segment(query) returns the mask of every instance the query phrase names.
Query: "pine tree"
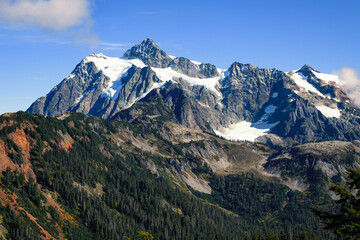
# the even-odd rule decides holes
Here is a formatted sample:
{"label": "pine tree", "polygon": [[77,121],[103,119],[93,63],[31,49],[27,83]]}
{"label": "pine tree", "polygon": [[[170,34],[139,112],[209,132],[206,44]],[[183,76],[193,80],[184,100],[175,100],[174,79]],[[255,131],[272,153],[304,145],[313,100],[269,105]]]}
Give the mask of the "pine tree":
{"label": "pine tree", "polygon": [[341,237],[353,237],[360,240],[360,171],[352,169],[347,169],[347,177],[346,186],[331,185],[330,190],[340,197],[336,202],[340,205],[340,212],[335,214],[316,210],[312,209],[322,220],[326,225],[325,229],[330,229],[337,235]]}

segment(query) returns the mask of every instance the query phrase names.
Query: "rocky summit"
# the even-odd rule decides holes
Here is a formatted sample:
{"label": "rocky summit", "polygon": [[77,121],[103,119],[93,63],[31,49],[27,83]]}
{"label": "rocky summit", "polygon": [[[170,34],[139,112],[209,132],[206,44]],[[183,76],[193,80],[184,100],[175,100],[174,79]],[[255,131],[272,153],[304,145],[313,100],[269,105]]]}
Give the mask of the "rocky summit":
{"label": "rocky summit", "polygon": [[122,111],[131,112],[135,117],[136,111],[128,110],[143,102],[157,101],[172,110],[176,117],[173,121],[190,128],[203,130],[230,140],[241,140],[262,142],[277,147],[289,146],[298,143],[331,140],[340,140],[349,141],[360,139],[359,123],[360,113],[342,89],[343,84],[337,76],[321,73],[306,65],[298,70],[286,72],[275,69],[262,69],[252,65],[235,62],[227,69],[220,69],[210,63],[201,63],[182,57],[173,57],[162,50],[150,39],[145,39],[141,44],[131,47],[121,58],[109,57],[102,54],[92,54],[83,59],[75,68],[69,76],[51,90],[47,95],[36,100],[26,112],[52,116],[57,116],[69,111],[98,116],[105,119],[119,119],[119,113],[122,119],[127,119]]}

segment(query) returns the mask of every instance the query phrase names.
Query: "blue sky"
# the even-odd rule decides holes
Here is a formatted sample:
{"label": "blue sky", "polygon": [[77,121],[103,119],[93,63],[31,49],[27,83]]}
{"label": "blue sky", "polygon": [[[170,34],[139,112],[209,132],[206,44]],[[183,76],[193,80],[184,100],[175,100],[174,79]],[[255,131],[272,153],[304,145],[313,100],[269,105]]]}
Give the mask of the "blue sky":
{"label": "blue sky", "polygon": [[[235,61],[252,64],[264,68],[277,68],[284,71],[300,68],[305,63],[322,72],[331,73],[346,67],[352,68],[360,73],[359,48],[360,30],[360,1],[354,0],[271,1],[257,0],[187,1],[96,0],[0,0],[0,64],[1,68],[0,113],[26,110],[35,99],[45,95],[64,78],[67,77],[81,59],[93,52],[102,52],[110,56],[121,56],[130,47],[148,37],[153,39],[161,48],[171,55],[180,56],[203,62],[210,62],[221,68],[227,68]],[[31,3],[35,6],[20,8],[20,4]]]}

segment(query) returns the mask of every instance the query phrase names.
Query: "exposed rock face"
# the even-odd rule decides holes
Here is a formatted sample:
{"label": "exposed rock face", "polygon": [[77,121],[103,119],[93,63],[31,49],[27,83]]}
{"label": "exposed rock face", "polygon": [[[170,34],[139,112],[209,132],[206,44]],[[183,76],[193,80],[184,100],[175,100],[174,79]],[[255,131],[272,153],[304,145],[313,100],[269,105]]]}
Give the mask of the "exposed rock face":
{"label": "exposed rock face", "polygon": [[96,66],[93,62],[87,62],[83,60],[75,69],[70,77],[66,78],[45,97],[40,98],[31,105],[27,112],[32,113],[36,113],[53,116],[60,115],[67,111],[80,112],[89,115],[95,115],[103,118],[107,118],[111,117],[121,110],[133,104],[135,100],[150,90],[154,83],[159,83],[160,81],[150,67],[139,68],[133,65],[121,79],[119,83],[122,86],[118,93],[118,97],[114,99],[108,96],[104,95],[104,91],[110,83],[110,79],[100,70]]}
{"label": "exposed rock face", "polygon": [[184,74],[190,77],[201,78],[210,78],[215,77],[219,74],[216,67],[214,65],[210,64],[203,64],[205,63],[198,64],[194,63],[190,60],[186,58],[181,57],[173,59],[170,63],[169,66],[170,67],[176,71]]}
{"label": "exposed rock face", "polygon": [[261,110],[271,100],[271,94],[277,92],[279,95],[278,99],[287,99],[291,92],[284,87],[292,80],[284,73],[275,69],[260,69],[249,64],[242,64],[234,62],[229,69],[229,75],[221,82],[222,86],[221,91],[224,97],[222,101],[225,107],[226,115],[232,116],[234,123],[237,119],[251,121],[256,120],[257,115],[262,113]]}
{"label": "exposed rock face", "polygon": [[152,39],[146,38],[140,45],[136,45],[124,53],[123,57],[125,58],[132,59],[138,59],[142,60],[145,64],[153,67],[162,68],[166,68],[172,60],[170,56],[168,55],[155,44]]}
{"label": "exposed rock face", "polygon": [[309,101],[300,98],[290,104],[294,110],[289,112],[272,131],[280,136],[292,138],[294,140],[300,142],[306,142],[328,140],[349,140],[358,139],[359,137],[358,119],[350,119],[347,113],[344,113],[341,119],[331,118],[327,118],[316,109]]}
{"label": "exposed rock face", "polygon": [[[166,87],[153,91],[146,96],[142,101],[153,103],[160,101],[159,105],[160,104],[165,106],[172,111],[175,117],[179,123],[185,126],[190,128],[201,129],[207,131],[212,131],[204,114],[204,110],[202,106],[195,100],[195,98],[177,84],[173,83],[169,83]],[[140,117],[140,114],[136,115]]]}
{"label": "exposed rock face", "polygon": [[[86,63],[83,61],[79,64],[78,64],[72,73],[71,77],[65,78],[60,84],[53,88],[47,96],[39,99],[33,104],[30,107],[26,112],[33,113],[38,113],[46,115],[54,116],[59,115],[73,108],[73,106],[76,102],[77,98],[81,97],[82,93],[87,91],[90,92],[96,86],[98,91],[92,92],[90,96],[94,96],[100,95],[102,88],[106,83],[106,78],[103,73],[98,71],[94,63]],[[91,103],[82,108],[85,113],[87,109],[91,108],[91,104],[94,101],[90,101]]]}
{"label": "exposed rock face", "polygon": [[122,79],[122,84],[123,86],[119,92],[118,98],[115,100],[110,100],[110,98],[105,98],[104,100],[107,107],[100,106],[93,109],[90,114],[93,115],[99,115],[105,118],[113,117],[116,113],[125,108],[132,105],[137,99],[150,90],[154,83],[158,83],[160,82],[150,67],[140,68],[134,66],[129,69],[127,76]]}
{"label": "exposed rock face", "polygon": [[[145,39],[142,43],[133,47],[124,54],[123,58],[110,58],[100,54],[91,55],[78,64],[70,76],[65,79],[46,96],[38,99],[27,111],[33,113],[55,116],[68,111],[81,112],[85,114],[115,119],[120,118],[129,120],[141,115],[142,111],[132,111],[124,110],[131,107],[136,109],[137,103],[145,101],[156,107],[160,102],[174,113],[172,120],[190,128],[200,129],[209,132],[224,131],[233,131],[233,126],[244,121],[250,125],[249,129],[241,132],[235,139],[239,139],[253,130],[262,132],[254,137],[258,142],[269,143],[277,147],[289,146],[297,142],[305,142],[329,140],[350,140],[360,139],[360,111],[352,107],[345,93],[333,75],[330,80],[326,79],[328,75],[319,73],[306,64],[298,71],[285,73],[276,69],[261,69],[253,65],[234,62],[227,71],[218,69],[213,65],[195,62],[182,57],[171,57],[163,51],[150,39]],[[131,114],[129,117],[124,116],[125,112]],[[118,116],[121,111],[126,111]]]}
{"label": "exposed rock face", "polygon": [[201,63],[199,66],[199,77],[209,78],[217,76],[218,74],[217,68],[213,65],[208,63]]}
{"label": "exposed rock face", "polygon": [[298,72],[302,73],[303,75],[307,77],[308,82],[317,88],[321,92],[327,94],[332,98],[336,98],[340,100],[340,101],[344,101],[348,100],[346,94],[342,89],[337,86],[335,82],[331,82],[331,80],[328,84],[324,84],[324,81],[316,77],[314,73],[318,72],[309,66],[309,65],[305,64]]}
{"label": "exposed rock face", "polygon": [[308,186],[311,184],[317,184],[326,189],[326,185],[321,184],[332,182],[337,184],[341,183],[342,178],[345,174],[346,168],[358,168],[359,166],[360,153],[359,142],[357,141],[352,142],[330,141],[324,141],[326,142],[310,143],[304,144],[282,150],[270,156],[264,167],[267,172],[273,174],[280,175],[290,183],[292,182],[304,186]]}

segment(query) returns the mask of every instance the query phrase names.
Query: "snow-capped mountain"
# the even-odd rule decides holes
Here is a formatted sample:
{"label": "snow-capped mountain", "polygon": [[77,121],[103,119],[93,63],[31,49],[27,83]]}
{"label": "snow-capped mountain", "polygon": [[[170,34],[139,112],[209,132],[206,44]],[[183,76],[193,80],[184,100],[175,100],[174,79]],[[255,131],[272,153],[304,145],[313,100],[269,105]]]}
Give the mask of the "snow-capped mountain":
{"label": "snow-capped mountain", "polygon": [[182,57],[171,56],[164,52],[150,39],[147,39],[130,49],[120,58],[108,57],[102,54],[93,54],[83,59],[76,67],[73,72],[58,85],[52,89],[50,93],[34,102],[27,111],[52,116],[60,115],[67,111],[74,111],[110,119],[124,118],[123,114],[117,114],[126,109],[131,116],[125,119],[132,119],[142,114],[136,107],[144,102],[153,102],[158,101],[173,112],[177,122],[191,128],[202,129],[233,140],[263,141],[277,146],[295,141],[302,142],[329,140],[349,140],[360,139],[359,123],[360,117],[358,109],[353,107],[342,88],[342,82],[337,76],[320,73],[305,64],[301,69],[286,73],[276,69],[261,69],[253,65],[234,62],[227,70],[217,68],[212,64],[196,62]]}

